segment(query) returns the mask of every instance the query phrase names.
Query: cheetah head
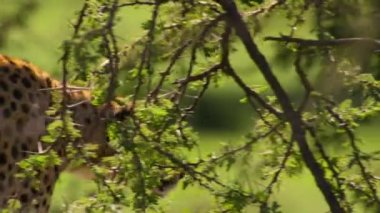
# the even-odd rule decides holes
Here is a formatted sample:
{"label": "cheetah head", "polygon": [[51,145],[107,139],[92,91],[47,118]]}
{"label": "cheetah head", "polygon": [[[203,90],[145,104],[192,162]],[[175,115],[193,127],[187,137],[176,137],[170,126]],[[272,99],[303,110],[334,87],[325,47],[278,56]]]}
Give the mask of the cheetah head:
{"label": "cheetah head", "polygon": [[97,161],[102,157],[109,156],[115,154],[115,150],[112,149],[109,144],[109,139],[107,135],[107,128],[110,123],[115,122],[122,122],[130,116],[131,111],[129,106],[122,106],[115,102],[108,103],[101,106],[95,106],[89,103],[85,102],[77,107],[74,111],[74,122],[78,124],[78,128],[81,132],[82,136],[81,140],[83,144],[95,144],[98,146],[97,151],[97,157],[92,160]]}

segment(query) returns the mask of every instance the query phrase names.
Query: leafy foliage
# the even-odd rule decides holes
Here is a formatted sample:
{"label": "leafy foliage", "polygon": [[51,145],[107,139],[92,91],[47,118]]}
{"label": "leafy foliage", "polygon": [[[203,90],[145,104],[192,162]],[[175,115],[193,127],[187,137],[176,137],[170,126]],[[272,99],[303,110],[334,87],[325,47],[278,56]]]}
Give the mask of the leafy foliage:
{"label": "leafy foliage", "polygon": [[[380,108],[380,91],[378,57],[375,53],[379,47],[378,32],[372,32],[371,38],[349,25],[350,20],[359,15],[371,25],[368,9],[380,10],[377,1],[354,3],[350,1],[320,1],[282,0],[277,1],[241,0],[206,0],[202,1],[172,0],[121,1],[117,0],[86,0],[75,21],[72,38],[63,43],[63,80],[72,75],[77,82],[93,87],[94,101],[98,105],[110,103],[114,99],[120,85],[127,85],[126,94],[120,101],[122,105],[131,105],[132,115],[123,121],[111,121],[108,127],[109,143],[117,153],[102,158],[98,164],[91,164],[99,189],[97,194],[74,204],[85,208],[87,212],[110,212],[129,207],[141,213],[157,207],[159,196],[157,190],[164,180],[169,180],[180,174],[184,174],[183,187],[199,185],[214,195],[218,204],[215,212],[240,212],[250,205],[258,206],[261,212],[281,212],[281,205],[272,197],[275,186],[281,189],[281,178],[285,175],[292,177],[306,169],[310,171],[332,212],[351,212],[360,205],[364,205],[376,211],[380,210],[380,200],[377,193],[378,179],[368,165],[378,160],[378,152],[366,153],[361,148],[361,139],[357,137],[355,132],[362,122],[378,115]],[[250,106],[255,115],[255,122],[242,144],[224,144],[219,151],[194,159],[189,158],[187,154],[198,147],[199,140],[189,122],[189,117],[196,111],[200,101],[210,88],[219,84],[223,79],[230,79],[241,89],[245,96],[240,103]],[[289,20],[290,24],[286,34],[279,37],[266,37],[267,42],[280,42],[276,47],[277,59],[294,62],[291,68],[299,79],[297,86],[303,89],[304,95],[296,103],[291,93],[284,89],[267,58],[259,51],[254,38],[265,26],[260,24],[265,18],[276,19],[278,13]],[[115,36],[114,31],[124,7],[150,7],[151,17],[141,27],[146,33],[132,44],[121,45],[123,39]],[[63,105],[53,106],[53,112],[62,112],[60,118],[49,125],[47,135],[42,138],[45,143],[54,144],[57,138],[71,142],[79,137],[63,100]],[[260,183],[251,188],[246,181],[225,181],[219,177],[225,171],[229,172],[242,166],[253,169],[259,174]],[[257,71],[243,76],[230,61],[230,57],[242,43],[244,51],[257,66]],[[59,164],[59,159],[53,151],[42,155],[33,156],[19,165],[33,175],[33,167],[43,168],[48,163]],[[309,20],[313,21],[312,38],[296,38],[297,28]],[[76,147],[71,147],[72,151],[79,154],[83,162],[94,155],[94,147],[87,145],[79,152]],[[265,89],[249,84],[246,79],[262,74],[266,82]],[[317,66],[321,70],[318,80],[311,79],[308,75]],[[261,155],[259,162],[254,165],[254,155]],[[354,53],[359,50],[367,59]],[[327,84],[338,84],[330,88]]]}

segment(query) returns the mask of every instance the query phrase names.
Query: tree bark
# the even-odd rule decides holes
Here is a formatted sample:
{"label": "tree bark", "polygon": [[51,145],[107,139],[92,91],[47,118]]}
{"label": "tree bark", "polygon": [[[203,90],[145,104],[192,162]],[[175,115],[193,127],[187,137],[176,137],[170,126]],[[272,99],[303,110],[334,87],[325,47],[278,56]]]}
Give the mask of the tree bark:
{"label": "tree bark", "polygon": [[308,144],[307,145],[306,133],[301,116],[293,107],[287,93],[283,88],[274,74],[265,57],[259,50],[252,38],[246,24],[243,20],[234,1],[232,0],[215,0],[220,4],[227,14],[227,20],[245,46],[247,52],[252,60],[257,66],[276,96],[281,107],[285,118],[290,124],[292,129],[293,138],[297,143],[305,163],[308,168],[311,172],[331,211],[335,213],[342,213],[346,211],[344,209],[340,204],[329,181],[325,177],[325,173],[315,158]]}

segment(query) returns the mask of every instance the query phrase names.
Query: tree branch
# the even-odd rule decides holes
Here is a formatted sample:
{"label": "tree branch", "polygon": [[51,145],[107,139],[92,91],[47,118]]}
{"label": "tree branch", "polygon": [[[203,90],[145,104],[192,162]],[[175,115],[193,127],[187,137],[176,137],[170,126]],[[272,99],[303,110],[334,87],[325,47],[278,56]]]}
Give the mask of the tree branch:
{"label": "tree branch", "polygon": [[260,105],[271,113],[275,115],[276,117],[281,118],[282,115],[280,111],[279,111],[274,107],[267,103],[258,93],[253,90],[247,85],[245,83],[236,72],[232,66],[229,60],[229,39],[231,32],[231,27],[226,25],[226,29],[223,35],[221,42],[221,49],[222,53],[221,58],[221,64],[223,68],[223,71],[232,78],[235,82],[244,92],[249,101],[253,108],[255,108],[254,103],[252,103],[253,100],[257,101]]}
{"label": "tree branch", "polygon": [[358,44],[367,46],[372,47],[375,49],[380,49],[380,40],[375,39],[371,38],[344,38],[340,39],[324,40],[317,40],[309,39],[295,38],[287,36],[275,37],[270,36],[263,39],[266,41],[277,41],[289,43],[295,43],[299,45],[304,47],[311,46],[325,47],[328,46],[339,46],[354,45]]}
{"label": "tree branch", "polygon": [[330,208],[331,211],[335,213],[342,213],[346,211],[341,206],[334,192],[333,188],[326,178],[325,173],[315,158],[307,143],[306,135],[301,115],[296,112],[293,107],[287,93],[280,84],[277,78],[274,74],[265,57],[259,50],[252,38],[249,31],[240,14],[234,1],[232,0],[216,0],[226,12],[230,24],[235,30],[237,35],[243,43],[247,52],[252,60],[256,64],[277,98],[284,112],[285,117],[292,127],[293,139],[297,142],[303,158],[307,166],[313,175],[317,184]]}

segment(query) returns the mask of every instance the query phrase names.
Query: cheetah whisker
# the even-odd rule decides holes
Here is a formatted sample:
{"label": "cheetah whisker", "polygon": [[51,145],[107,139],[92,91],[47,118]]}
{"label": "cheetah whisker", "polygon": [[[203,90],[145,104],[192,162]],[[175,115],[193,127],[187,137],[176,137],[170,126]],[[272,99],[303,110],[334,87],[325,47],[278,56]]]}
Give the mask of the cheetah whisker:
{"label": "cheetah whisker", "polygon": [[[72,86],[68,86],[67,85],[66,90],[87,90],[85,91],[89,90],[92,90],[92,88],[88,87],[80,87]],[[65,88],[61,86],[62,87],[46,88],[41,88],[38,90],[43,91],[49,91],[58,90],[62,90]]]}
{"label": "cheetah whisker", "polygon": [[65,106],[68,108],[73,108],[84,103],[90,103],[90,101],[88,100],[84,100],[70,105]]}

